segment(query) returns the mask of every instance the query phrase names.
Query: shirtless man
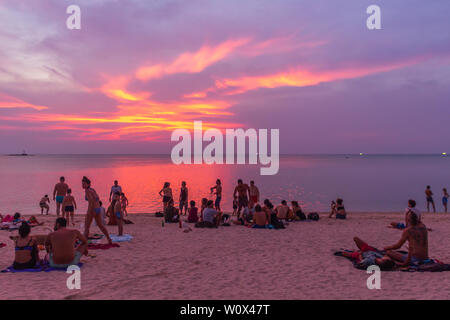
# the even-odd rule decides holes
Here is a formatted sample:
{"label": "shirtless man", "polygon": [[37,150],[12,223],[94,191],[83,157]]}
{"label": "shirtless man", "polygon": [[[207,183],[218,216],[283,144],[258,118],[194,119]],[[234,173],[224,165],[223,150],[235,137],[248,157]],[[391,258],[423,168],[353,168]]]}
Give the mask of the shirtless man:
{"label": "shirtless man", "polygon": [[[56,268],[66,268],[72,265],[77,265],[80,261],[82,254],[88,255],[87,245],[88,245],[87,239],[78,230],[68,229],[66,227],[68,222],[63,218],[57,218],[54,227],[55,231],[49,234],[45,243],[46,250],[49,254],[49,266]],[[81,243],[75,249],[75,246],[78,239]]]}
{"label": "shirtless man", "polygon": [[431,187],[428,185],[426,188],[425,192],[426,196],[427,206],[427,211],[430,212],[430,202],[433,208],[433,211],[435,214],[436,210],[433,197],[433,192],[431,191]]}
{"label": "shirtless man", "polygon": [[290,210],[289,206],[287,206],[287,204],[286,200],[282,200],[280,205],[279,205],[274,209],[276,210],[278,219],[283,219],[283,220],[288,218],[288,214]]}
{"label": "shirtless man", "polygon": [[77,208],[76,200],[75,199],[72,194],[72,190],[70,188],[67,190],[67,194],[64,198],[62,206],[63,208],[63,218],[65,218],[66,219],[68,224],[70,224],[70,217],[72,220],[72,225],[75,226],[74,216],[74,212]]}
{"label": "shirtless man", "polygon": [[255,185],[254,181],[250,181],[249,191],[250,197],[254,204],[258,204],[259,202],[260,195],[258,187]]}
{"label": "shirtless man", "polygon": [[[216,185],[210,189],[212,194],[213,193],[213,191],[216,196],[214,206],[217,211],[221,211],[220,204],[222,197],[222,189],[221,180],[219,179],[216,180]],[[215,193],[214,191],[215,189]]]}
{"label": "shirtless man", "polygon": [[56,207],[57,205],[56,211],[58,217],[60,213],[60,209],[66,195],[69,188],[69,186],[65,183],[65,179],[64,177],[60,177],[60,182],[55,185],[53,193],[53,200],[56,201]]}
{"label": "shirtless man", "polygon": [[[428,254],[428,232],[426,226],[420,222],[416,214],[411,211],[408,215],[408,227],[404,230],[400,239],[396,244],[384,248],[388,256],[394,260],[399,262],[399,266],[406,266],[410,264],[417,264],[429,259]],[[400,253],[392,251],[401,248],[406,241],[408,241],[409,248],[408,253],[404,255]]]}
{"label": "shirtless man", "polygon": [[238,185],[234,188],[233,198],[238,200],[238,207],[237,216],[239,219],[242,208],[248,206],[248,203],[250,194],[250,190],[248,185],[243,183],[242,179],[238,179]]}
{"label": "shirtless man", "polygon": [[120,185],[119,186],[117,179],[116,181],[115,179],[114,184],[111,188],[111,189],[109,197],[109,202],[111,202],[112,198],[113,195],[117,192],[122,193],[122,189]]}
{"label": "shirtless man", "polygon": [[258,203],[255,207],[255,212],[253,215],[253,223],[255,224],[256,228],[265,228],[267,224],[268,226],[270,223],[270,217],[267,212],[262,209],[262,208]]}

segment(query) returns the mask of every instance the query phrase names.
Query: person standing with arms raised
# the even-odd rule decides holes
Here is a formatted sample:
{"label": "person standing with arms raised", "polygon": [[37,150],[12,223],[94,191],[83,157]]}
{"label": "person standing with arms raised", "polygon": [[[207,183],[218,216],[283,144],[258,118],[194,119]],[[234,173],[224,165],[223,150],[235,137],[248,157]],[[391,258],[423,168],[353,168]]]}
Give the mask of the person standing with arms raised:
{"label": "person standing with arms raised", "polygon": [[97,193],[91,186],[91,181],[87,177],[83,177],[82,182],[82,188],[85,189],[85,198],[88,202],[88,207],[86,215],[84,236],[87,238],[89,237],[89,232],[91,223],[95,219],[98,227],[106,237],[109,243],[112,244],[111,238],[110,237],[108,231],[103,224],[102,219],[102,214],[101,216],[102,211],[100,207],[99,201],[100,201],[99,197]]}
{"label": "person standing with arms raised", "polygon": [[68,191],[69,187],[65,182],[65,178],[63,176],[61,177],[60,178],[60,182],[55,185],[53,193],[53,200],[56,201],[56,212],[58,217],[59,217],[62,204],[64,200],[64,198],[67,194],[67,189]]}

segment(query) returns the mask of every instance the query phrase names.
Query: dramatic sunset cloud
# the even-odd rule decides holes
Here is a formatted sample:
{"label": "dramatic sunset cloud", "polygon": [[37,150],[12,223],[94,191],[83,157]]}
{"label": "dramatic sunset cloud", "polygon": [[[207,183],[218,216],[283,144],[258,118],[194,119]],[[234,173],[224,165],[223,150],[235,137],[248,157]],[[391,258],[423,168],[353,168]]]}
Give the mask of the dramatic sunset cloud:
{"label": "dramatic sunset cloud", "polygon": [[366,26],[366,8],[374,2],[368,0],[330,1],[288,1],[278,2],[266,0],[193,1],[175,0],[154,1],[138,0],[78,0],[82,13],[82,30],[67,30],[65,23],[69,0],[1,0],[0,6],[0,133],[3,138],[0,153],[13,153],[24,149],[34,153],[46,152],[55,153],[66,152],[67,141],[79,152],[137,153],[142,152],[165,153],[171,150],[170,135],[173,129],[184,128],[192,130],[194,121],[202,120],[205,128],[279,128],[281,153],[387,152],[438,152],[442,147],[442,138],[450,134],[448,126],[442,125],[442,115],[447,114],[450,101],[450,38],[449,0],[426,2],[419,0],[377,1],[382,9],[382,30],[368,30]]}

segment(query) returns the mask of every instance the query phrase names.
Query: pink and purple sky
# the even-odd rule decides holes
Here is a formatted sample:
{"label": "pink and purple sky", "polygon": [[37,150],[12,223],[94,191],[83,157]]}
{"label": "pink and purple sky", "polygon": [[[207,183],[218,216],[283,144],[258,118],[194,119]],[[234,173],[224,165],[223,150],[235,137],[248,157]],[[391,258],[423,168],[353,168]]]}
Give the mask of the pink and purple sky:
{"label": "pink and purple sky", "polygon": [[[448,153],[450,102],[450,0],[398,0],[394,1],[254,0],[119,0],[0,0],[0,153],[20,152],[24,149],[31,153],[166,153],[171,151],[170,133],[177,128],[192,128],[193,120],[203,120],[204,127],[225,128],[279,128],[281,153]],[[382,31],[366,29],[366,8],[376,2],[382,9]],[[66,7],[72,4],[81,6],[82,30],[66,29]]]}

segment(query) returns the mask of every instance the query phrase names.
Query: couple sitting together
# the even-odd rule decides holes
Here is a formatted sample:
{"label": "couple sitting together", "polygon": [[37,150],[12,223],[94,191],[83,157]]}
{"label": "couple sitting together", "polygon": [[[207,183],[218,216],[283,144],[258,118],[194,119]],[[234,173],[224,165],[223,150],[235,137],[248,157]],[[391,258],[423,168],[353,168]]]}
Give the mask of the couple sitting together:
{"label": "couple sitting together", "polygon": [[[88,243],[86,238],[77,230],[67,229],[67,222],[65,218],[58,218],[55,223],[54,232],[48,234],[45,243],[46,250],[49,255],[48,263],[50,267],[64,269],[71,265],[77,265],[80,261],[81,256],[88,253],[87,247]],[[39,264],[39,251],[36,239],[30,236],[31,229],[27,222],[23,222],[19,229],[19,236],[15,243],[15,259],[13,265],[14,269],[19,270],[34,268]],[[79,242],[78,246],[75,245]]]}
{"label": "couple sitting together", "polygon": [[[399,241],[393,245],[384,247],[383,252],[369,245],[357,237],[354,240],[359,250],[354,252],[340,251],[334,254],[343,256],[351,259],[356,263],[357,267],[366,268],[371,265],[378,265],[381,270],[392,270],[395,266],[402,267],[411,266],[416,266],[430,262],[428,254],[428,235],[426,226],[420,221],[418,216],[413,211],[409,211],[406,217],[407,225],[403,232]],[[408,242],[408,254],[403,254],[394,250],[401,248],[405,242]]]}

